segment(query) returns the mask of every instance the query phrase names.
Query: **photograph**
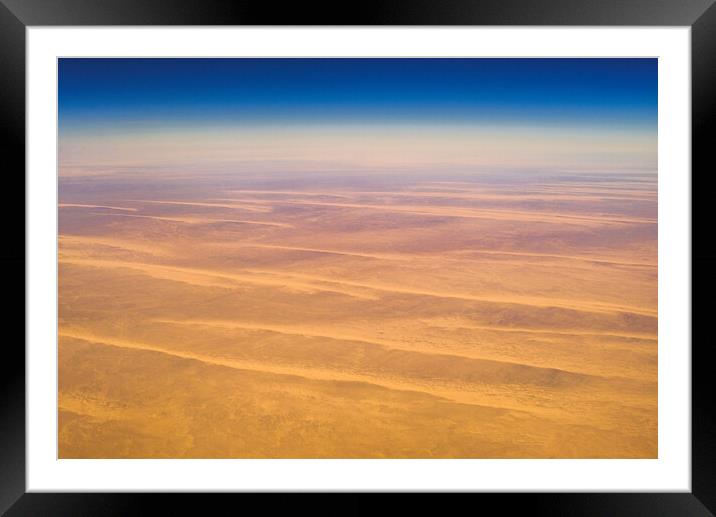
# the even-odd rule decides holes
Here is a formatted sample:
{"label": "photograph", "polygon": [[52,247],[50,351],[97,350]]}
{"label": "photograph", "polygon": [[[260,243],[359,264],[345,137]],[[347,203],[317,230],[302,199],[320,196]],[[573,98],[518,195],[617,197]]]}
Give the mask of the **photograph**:
{"label": "photograph", "polygon": [[565,58],[357,57],[58,57],[57,62],[57,450],[59,459],[197,458],[214,459],[654,459],[659,457],[658,400],[658,59],[654,57]]}

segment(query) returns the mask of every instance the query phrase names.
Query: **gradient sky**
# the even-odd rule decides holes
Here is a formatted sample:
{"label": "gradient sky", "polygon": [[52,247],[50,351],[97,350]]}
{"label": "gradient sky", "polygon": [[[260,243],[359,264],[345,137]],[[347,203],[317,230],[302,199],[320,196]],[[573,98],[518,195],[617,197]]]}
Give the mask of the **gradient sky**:
{"label": "gradient sky", "polygon": [[372,167],[506,168],[547,167],[574,170],[656,170],[657,103],[657,59],[175,59],[60,59],[59,63],[59,89],[60,159],[62,167],[104,165],[196,167],[231,172],[254,166],[300,171],[308,166],[357,169]]}

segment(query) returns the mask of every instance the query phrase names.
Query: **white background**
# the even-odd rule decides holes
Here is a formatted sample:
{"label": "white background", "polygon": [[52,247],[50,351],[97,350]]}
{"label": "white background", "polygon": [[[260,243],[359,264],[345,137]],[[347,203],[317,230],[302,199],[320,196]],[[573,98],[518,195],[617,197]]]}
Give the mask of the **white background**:
{"label": "white background", "polygon": [[[347,490],[578,491],[690,491],[690,342],[690,28],[242,28],[220,27],[194,28],[32,28],[27,28],[27,247],[27,491],[130,491]],[[548,57],[659,57],[659,211],[659,347],[659,458],[651,460],[57,460],[57,334],[57,160],[57,58],[74,56],[235,56]]]}

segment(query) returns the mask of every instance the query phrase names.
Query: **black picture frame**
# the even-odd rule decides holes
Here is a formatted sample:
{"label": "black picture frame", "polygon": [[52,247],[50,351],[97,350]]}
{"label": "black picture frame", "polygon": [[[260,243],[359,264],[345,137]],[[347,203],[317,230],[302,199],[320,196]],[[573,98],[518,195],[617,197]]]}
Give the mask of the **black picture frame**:
{"label": "black picture frame", "polygon": [[[3,312],[10,334],[5,333],[0,370],[0,511],[9,515],[121,515],[145,513],[149,504],[160,504],[164,512],[212,508],[211,514],[236,513],[235,498],[260,499],[264,510],[275,510],[275,499],[255,495],[81,494],[25,493],[25,373],[24,328],[19,330],[25,314],[25,277],[17,272],[25,268],[25,228],[18,219],[24,213],[25,123],[25,29],[29,26],[108,25],[550,25],[691,26],[692,43],[692,489],[691,493],[478,494],[459,497],[478,497],[477,504],[498,504],[502,514],[515,511],[555,515],[713,515],[716,511],[716,423],[712,395],[716,390],[706,325],[710,310],[706,301],[716,286],[716,245],[710,237],[709,166],[713,164],[712,136],[716,117],[716,0],[461,0],[363,1],[348,5],[337,2],[327,7],[302,2],[277,6],[272,2],[208,0],[0,0],[0,152],[6,201],[0,203],[3,243],[0,247],[7,307]],[[292,509],[324,513],[359,514],[386,508],[384,497],[351,494],[337,503],[334,499],[303,495],[285,496]],[[418,496],[420,510],[445,509],[444,503]],[[224,511],[216,503],[217,499],[229,503]]]}

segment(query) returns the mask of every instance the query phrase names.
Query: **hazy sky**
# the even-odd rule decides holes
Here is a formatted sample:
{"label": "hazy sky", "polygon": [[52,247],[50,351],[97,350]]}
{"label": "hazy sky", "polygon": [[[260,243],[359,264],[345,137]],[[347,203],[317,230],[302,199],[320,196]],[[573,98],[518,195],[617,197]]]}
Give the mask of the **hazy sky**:
{"label": "hazy sky", "polygon": [[60,163],[68,170],[76,166],[163,166],[239,173],[249,170],[394,169],[477,170],[508,168],[576,170],[655,170],[657,137],[657,59],[83,59],[64,59],[59,64]]}

